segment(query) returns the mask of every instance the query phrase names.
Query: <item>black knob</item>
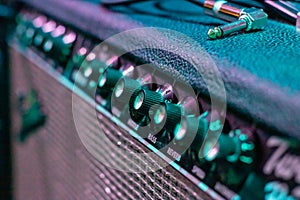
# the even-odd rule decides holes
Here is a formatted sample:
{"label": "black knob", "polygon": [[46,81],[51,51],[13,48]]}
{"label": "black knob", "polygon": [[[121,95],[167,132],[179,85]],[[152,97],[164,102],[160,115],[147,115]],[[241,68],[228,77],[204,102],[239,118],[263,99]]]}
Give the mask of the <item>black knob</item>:
{"label": "black knob", "polygon": [[76,67],[79,67],[86,57],[87,53],[87,49],[83,47],[79,49],[77,53],[73,56],[72,61],[75,66],[76,64]]}
{"label": "black knob", "polygon": [[179,144],[182,145],[187,145],[192,139],[191,148],[192,150],[198,154],[200,150],[208,129],[208,124],[207,120],[203,117],[189,116],[185,116],[181,119],[180,123],[177,124],[173,133],[174,135],[174,141]]}
{"label": "black knob", "polygon": [[153,91],[145,89],[141,89],[140,92],[139,90],[135,96],[132,96],[132,101],[131,99],[132,105],[131,103],[130,107],[133,112],[136,112],[142,115],[145,115],[149,117],[149,112],[152,106],[159,104],[160,104],[164,101],[163,97],[160,93]]}
{"label": "black knob", "polygon": [[122,76],[122,73],[118,70],[114,69],[110,67],[109,67],[100,75],[98,83],[98,86],[100,90],[112,91],[115,86]]}
{"label": "black knob", "polygon": [[76,41],[77,37],[76,33],[69,31],[62,37],[58,37],[55,42],[56,49],[58,50],[59,54],[58,61],[62,64],[66,63],[68,58],[71,54],[72,46],[73,46],[75,41]]}
{"label": "black knob", "polygon": [[48,22],[44,25],[43,25],[42,29],[44,40],[44,44],[43,42],[42,48],[46,53],[50,52],[53,48],[53,42],[52,38],[51,33],[56,29],[57,25],[54,21],[50,21]]}
{"label": "black knob", "polygon": [[28,26],[31,25],[29,17],[23,14],[18,14],[16,17],[17,26],[16,27],[16,32],[19,37],[23,37],[23,35],[24,35],[26,31]]}
{"label": "black knob", "polygon": [[42,29],[42,28],[47,22],[47,18],[43,16],[40,16],[38,17],[33,20],[33,24],[35,31],[36,32],[34,37],[33,39],[33,43],[36,47],[40,47],[43,43],[44,39],[44,35]]}
{"label": "black knob", "polygon": [[173,132],[177,124],[180,122],[182,114],[182,109],[180,105],[165,102],[155,108],[153,110],[151,117],[151,118],[156,126],[157,124],[158,126],[163,124],[165,129],[168,131]]}
{"label": "black knob", "polygon": [[131,79],[127,77],[122,77],[115,86],[114,88],[113,95],[113,99],[114,103],[128,104],[128,105],[133,103],[131,102],[130,101],[132,96],[134,96],[135,97],[140,88],[140,85],[138,81]]}
{"label": "black knob", "polygon": [[34,27],[32,23],[33,18],[32,17],[21,14],[17,16],[17,20],[18,26],[17,24],[16,30],[17,34],[23,42],[25,42],[26,45],[31,45],[32,43],[33,38],[36,32]]}
{"label": "black knob", "polygon": [[64,26],[60,25],[56,26],[58,27],[53,27],[43,28],[43,29],[45,36],[45,41],[43,46],[43,50],[47,53],[50,53],[51,51],[52,56],[56,56],[56,53],[60,53],[58,52],[62,49],[57,49],[57,45],[56,43],[59,38],[63,37],[66,31],[66,29]]}

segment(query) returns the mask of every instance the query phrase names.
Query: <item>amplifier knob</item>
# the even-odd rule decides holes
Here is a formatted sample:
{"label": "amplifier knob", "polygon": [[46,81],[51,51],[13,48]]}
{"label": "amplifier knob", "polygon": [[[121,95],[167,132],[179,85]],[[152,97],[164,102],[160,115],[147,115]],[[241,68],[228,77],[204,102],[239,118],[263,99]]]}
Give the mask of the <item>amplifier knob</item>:
{"label": "amplifier knob", "polygon": [[44,44],[43,47],[44,52],[46,52],[46,53],[51,51],[53,48],[53,41],[51,39],[47,39]]}
{"label": "amplifier knob", "polygon": [[62,39],[62,41],[65,47],[70,48],[75,41],[77,37],[76,33],[75,33],[71,31],[69,32],[65,35],[64,36]]}
{"label": "amplifier knob", "polygon": [[[177,124],[173,133],[174,135],[174,142],[180,145],[184,145],[191,140],[193,140],[192,144],[191,145],[191,149],[197,153],[197,155],[200,151],[203,141],[208,129],[208,124],[207,120],[203,117],[187,116],[185,116],[181,119],[180,123]],[[193,137],[195,138],[190,138]]]}
{"label": "amplifier knob", "polygon": [[159,104],[160,104],[164,101],[163,97],[160,93],[153,91],[145,89],[141,89],[141,90],[137,92],[136,96],[133,97],[131,108],[133,111],[138,113],[142,115],[145,115],[149,117],[149,112],[152,106]]}
{"label": "amplifier knob", "polygon": [[79,49],[77,53],[73,56],[72,61],[74,64],[75,65],[78,67],[79,67],[86,57],[87,53],[88,52],[86,48],[83,47]]}
{"label": "amplifier knob", "polygon": [[59,58],[58,58],[60,62],[65,63],[67,59],[67,58],[71,53],[71,49],[73,45],[76,40],[77,36],[75,33],[70,31],[61,38],[57,43],[57,48],[61,50],[60,51]]}
{"label": "amplifier knob", "polygon": [[48,52],[52,50],[53,46],[53,41],[51,36],[51,32],[53,32],[56,28],[57,25],[56,24],[54,21],[50,21],[46,23],[42,28],[44,40],[43,46],[42,47],[45,52]]}
{"label": "amplifier knob", "polygon": [[41,30],[43,26],[44,26],[47,21],[47,18],[43,16],[40,16],[34,19],[32,25],[33,23],[33,27],[35,31],[35,32],[33,40],[33,44],[36,46],[38,46],[42,44],[43,40],[42,30]]}
{"label": "amplifier knob", "polygon": [[35,34],[35,29],[32,23],[32,18],[28,16],[20,14],[20,15],[17,16],[17,24],[18,24],[16,28],[16,32],[17,34],[22,40],[27,45],[31,45],[32,43],[33,38]]}
{"label": "amplifier knob", "polygon": [[123,76],[121,72],[118,70],[114,69],[110,67],[109,67],[101,74],[98,82],[98,86],[100,90],[111,91],[112,91],[116,84],[122,77]]}
{"label": "amplifier knob", "polygon": [[65,34],[66,30],[66,28],[64,26],[60,25],[58,25],[55,29],[51,34],[51,35],[53,38],[57,38],[63,36]]}
{"label": "amplifier knob", "polygon": [[44,26],[43,24],[42,30],[44,33],[45,34],[51,33],[51,32],[55,30],[57,26],[55,22],[53,21],[48,21]]}
{"label": "amplifier knob", "polygon": [[17,26],[16,28],[16,32],[19,37],[23,37],[24,33],[25,35],[26,30],[30,23],[30,21],[26,15],[22,14],[18,14],[16,17]]}
{"label": "amplifier knob", "polygon": [[248,139],[247,135],[241,133],[237,130],[238,131],[231,132],[228,134],[221,134],[216,143],[214,141],[216,140],[209,140],[209,139],[204,143],[203,154],[206,160],[208,161],[212,161],[217,158],[225,158],[227,161],[232,162],[237,162],[239,161],[246,164],[252,164],[253,162],[254,144]]}
{"label": "amplifier knob", "polygon": [[35,46],[40,46],[43,42],[44,39],[43,36],[39,33],[37,34],[36,35],[34,38],[33,42]]}
{"label": "amplifier knob", "polygon": [[138,81],[131,79],[127,77],[122,77],[115,86],[115,88],[113,92],[113,99],[116,100],[115,103],[130,104],[131,104],[130,101],[132,96],[136,96],[136,94],[140,88],[140,84]]}
{"label": "amplifier knob", "polygon": [[47,18],[44,16],[40,16],[36,17],[33,21],[33,26],[37,29],[42,28],[43,25],[47,22]]}
{"label": "amplifier knob", "polygon": [[59,53],[59,50],[57,50],[56,43],[55,45],[57,39],[58,40],[65,34],[66,30],[66,28],[64,26],[60,25],[58,25],[53,31],[51,30],[49,30],[47,31],[44,27],[44,32],[46,33],[52,31],[52,33],[47,35],[44,43],[43,48],[45,52],[50,52],[50,50],[53,54],[54,57],[56,53]]}
{"label": "amplifier knob", "polygon": [[35,34],[35,32],[34,28],[29,25],[27,28],[25,33],[23,39],[27,45],[31,45]]}
{"label": "amplifier knob", "polygon": [[164,128],[168,131],[173,132],[177,124],[180,122],[181,118],[182,109],[180,105],[176,104],[168,103],[169,102],[164,102],[154,110],[153,115],[151,115],[151,117],[154,123],[155,124],[159,126],[159,125],[164,124]]}

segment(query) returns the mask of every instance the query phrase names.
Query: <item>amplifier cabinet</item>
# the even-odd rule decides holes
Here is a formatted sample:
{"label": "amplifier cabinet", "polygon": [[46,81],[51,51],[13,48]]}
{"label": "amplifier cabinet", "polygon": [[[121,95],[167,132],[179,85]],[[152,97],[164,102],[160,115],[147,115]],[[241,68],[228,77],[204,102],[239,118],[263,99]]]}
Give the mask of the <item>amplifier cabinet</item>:
{"label": "amplifier cabinet", "polygon": [[[29,49],[25,50],[17,46],[10,48],[11,58],[12,89],[11,93],[12,109],[12,119],[13,123],[12,132],[13,153],[14,157],[13,161],[14,195],[15,199],[163,199],[209,199],[208,196],[178,172],[170,166],[161,169],[155,172],[149,172],[131,173],[115,170],[100,163],[88,152],[80,140],[75,128],[72,111],[72,87],[62,75],[54,70],[50,65]],[[46,114],[46,122],[24,141],[20,141],[20,132],[22,128],[22,120],[19,103],[21,96],[26,99],[34,89],[41,104],[41,108]],[[109,134],[109,138],[116,144],[120,143],[128,152],[133,151],[148,152],[146,148],[106,116],[99,112],[99,121]],[[93,139],[98,137],[97,122],[89,112],[85,112],[93,106],[79,96],[75,100],[81,102],[82,107],[78,108],[82,114],[83,125],[89,127],[90,132],[86,134],[96,143],[99,156],[104,157],[110,162],[115,162],[111,148],[101,141]],[[121,158],[126,162],[138,163],[142,162],[146,165],[156,165],[156,160],[146,160],[132,156]]]}
{"label": "amplifier cabinet", "polygon": [[[152,16],[128,14],[126,6],[121,8],[122,14],[83,1],[49,1],[27,0],[16,18],[17,23],[16,30],[10,41],[12,145],[13,149],[13,191],[15,199],[210,199],[250,200],[257,199],[285,199],[292,200],[300,198],[300,153],[300,144],[298,138],[299,98],[298,93],[286,95],[285,90],[277,87],[283,75],[292,79],[282,83],[298,88],[293,80],[299,75],[288,70],[299,66],[295,49],[289,51],[295,54],[291,60],[277,48],[273,53],[267,49],[259,49],[262,53],[256,60],[257,47],[249,43],[244,44],[243,37],[247,37],[250,42],[255,40],[246,34],[236,38],[241,49],[231,46],[231,37],[223,40],[230,52],[214,46],[212,42],[197,36],[194,42],[181,41],[172,31],[187,26],[186,32],[190,36],[195,36],[195,28],[200,32],[207,29],[207,25]],[[214,102],[224,102],[220,98],[213,102],[214,95],[208,94],[203,76],[196,73],[188,58],[194,61],[199,59],[193,53],[199,43],[205,47],[218,67],[226,88],[227,110],[222,110],[220,105],[213,107]],[[120,37],[105,44],[104,40],[122,31],[126,34],[141,30],[142,34],[133,34],[128,43],[132,46],[147,44],[149,48],[136,49],[122,53],[128,37]],[[257,33],[258,41],[274,34],[281,46],[295,46],[290,40],[286,41],[280,38],[284,33],[270,25],[269,30]],[[270,54],[274,57],[264,70],[273,67],[274,71],[269,74],[259,70]],[[154,32],[141,28],[141,24],[150,27],[156,24],[168,32]],[[202,54],[201,58],[204,71],[211,75],[212,66]],[[147,1],[136,6],[144,9],[146,5],[158,10],[158,5]],[[154,45],[169,47],[169,52]],[[225,46],[222,42],[216,41],[215,45]],[[277,64],[287,62],[287,68]],[[183,58],[175,53],[183,51]],[[291,29],[286,29],[288,34],[294,34]],[[218,87],[214,87],[212,92],[219,92]],[[278,73],[278,80],[271,77]],[[276,21],[271,24],[281,27]],[[189,140],[190,145],[182,149]],[[186,85],[190,86],[192,92],[187,89]],[[237,62],[243,66],[237,68]],[[216,80],[210,76],[210,82]],[[168,45],[170,41],[177,44]]]}

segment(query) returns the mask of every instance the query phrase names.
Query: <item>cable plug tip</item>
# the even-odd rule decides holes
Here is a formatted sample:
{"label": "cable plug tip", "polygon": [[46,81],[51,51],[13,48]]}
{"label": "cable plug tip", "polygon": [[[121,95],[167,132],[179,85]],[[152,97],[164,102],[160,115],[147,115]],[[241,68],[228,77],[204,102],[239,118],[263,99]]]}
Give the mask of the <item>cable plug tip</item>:
{"label": "cable plug tip", "polygon": [[211,39],[216,39],[221,37],[222,33],[220,29],[216,27],[217,28],[211,29],[209,29],[208,33],[208,37]]}

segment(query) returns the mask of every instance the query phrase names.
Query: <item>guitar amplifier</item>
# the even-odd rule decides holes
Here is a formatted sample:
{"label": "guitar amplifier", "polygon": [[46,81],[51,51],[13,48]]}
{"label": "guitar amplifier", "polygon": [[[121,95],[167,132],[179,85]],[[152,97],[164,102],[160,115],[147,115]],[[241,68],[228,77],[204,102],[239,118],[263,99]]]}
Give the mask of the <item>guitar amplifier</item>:
{"label": "guitar amplifier", "polygon": [[[11,85],[11,134],[13,162],[13,194],[15,199],[231,199],[300,199],[299,151],[300,147],[298,122],[300,118],[299,74],[300,39],[293,27],[271,20],[265,31],[231,37],[216,41],[207,40],[203,31],[210,27],[204,22],[221,23],[217,19],[195,15],[203,10],[183,1],[161,2],[142,2],[129,6],[118,5],[112,9],[84,1],[47,1],[30,0],[20,3],[20,11],[16,18],[16,29],[9,41]],[[186,8],[174,18],[168,18],[170,10],[179,8]]]}

